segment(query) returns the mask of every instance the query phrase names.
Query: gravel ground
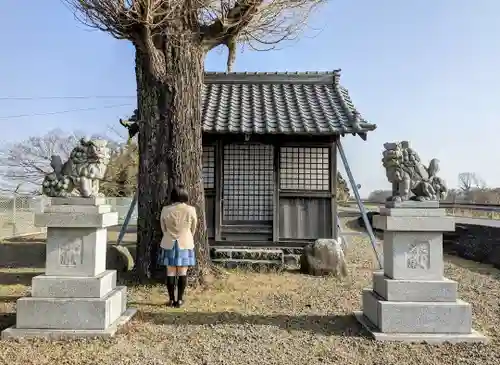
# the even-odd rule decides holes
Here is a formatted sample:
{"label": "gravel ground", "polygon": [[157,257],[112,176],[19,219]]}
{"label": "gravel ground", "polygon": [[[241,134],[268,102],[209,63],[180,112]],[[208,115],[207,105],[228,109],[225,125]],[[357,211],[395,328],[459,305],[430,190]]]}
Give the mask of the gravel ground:
{"label": "gravel ground", "polygon": [[[307,364],[411,365],[440,364],[500,364],[500,313],[498,299],[500,291],[500,272],[490,267],[451,257],[447,258],[446,275],[460,282],[460,298],[473,303],[474,327],[491,337],[490,344],[435,345],[381,344],[370,340],[350,313],[360,308],[362,288],[370,286],[373,263],[371,248],[366,239],[353,238],[348,254],[350,265],[350,276],[347,280],[308,277],[293,273],[272,274],[232,272],[205,291],[192,290],[187,293],[188,301],[184,309],[166,309],[162,286],[130,288],[130,305],[138,308],[139,312],[132,322],[111,340],[81,340],[69,342],[22,341],[0,341],[0,364],[83,364],[163,364],[182,365]],[[24,294],[28,288],[21,283],[11,282],[0,287],[0,312],[12,312],[14,308],[13,296]],[[0,319],[3,327],[13,320],[12,316],[4,315]]]}

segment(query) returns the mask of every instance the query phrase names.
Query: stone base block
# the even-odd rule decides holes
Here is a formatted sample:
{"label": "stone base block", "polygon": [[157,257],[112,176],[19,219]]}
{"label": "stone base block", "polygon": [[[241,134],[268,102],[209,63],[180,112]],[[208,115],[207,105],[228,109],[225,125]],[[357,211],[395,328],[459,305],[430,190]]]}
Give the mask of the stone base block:
{"label": "stone base block", "polygon": [[450,216],[434,217],[436,216],[395,216],[375,215],[373,218],[373,227],[385,231],[414,232],[436,232],[455,231],[455,222],[454,217]]}
{"label": "stone base block", "polygon": [[409,201],[394,202],[390,201],[385,203],[385,207],[390,208],[409,208],[426,209],[439,208],[439,201],[434,200],[430,201],[417,201],[407,200]]}
{"label": "stone base block", "polygon": [[447,216],[446,210],[443,208],[430,209],[408,208],[380,208],[379,211],[381,216],[404,217],[440,217]]}
{"label": "stone base block", "polygon": [[375,272],[373,275],[373,289],[379,296],[388,301],[424,302],[454,302],[458,299],[457,292],[458,286],[457,282],[444,278],[440,281],[403,280],[395,280],[385,276],[383,272]]}
{"label": "stone base block", "polygon": [[360,311],[355,311],[354,314],[359,323],[365,328],[376,341],[391,341],[395,342],[418,343],[440,344],[443,343],[488,343],[488,338],[475,330],[471,330],[471,333],[465,334],[430,333],[383,333]]}
{"label": "stone base block", "polygon": [[58,205],[76,205],[97,206],[106,204],[106,197],[89,197],[89,198],[74,196],[76,197],[55,197],[51,198],[51,206]]}
{"label": "stone base block", "polygon": [[107,228],[63,228],[49,227],[47,230],[46,255],[46,263],[45,274],[51,276],[70,276],[93,277],[103,273],[106,269]]}
{"label": "stone base block", "polygon": [[44,209],[44,213],[49,213],[78,214],[90,214],[95,215],[107,213],[111,212],[111,205],[100,205],[96,206],[92,205],[51,205]]}
{"label": "stone base block", "polygon": [[472,310],[470,304],[460,300],[453,302],[402,302],[386,301],[370,289],[365,289],[363,292],[362,302],[364,315],[383,333],[434,333],[463,334],[470,334],[472,330]]}
{"label": "stone base block", "polygon": [[384,271],[385,275],[393,279],[412,280],[431,280],[438,281],[442,279],[444,274],[443,251],[443,235],[439,232],[384,232],[383,250],[384,254]]}
{"label": "stone base block", "polygon": [[61,329],[28,329],[12,327],[5,329],[1,334],[2,340],[11,339],[28,339],[41,338],[49,340],[75,339],[78,338],[109,338],[114,336],[120,327],[126,324],[135,314],[137,310],[134,308],[129,308],[110,326],[103,330],[73,330],[69,329],[65,330]]}
{"label": "stone base block", "polygon": [[39,298],[102,298],[112,291],[116,288],[116,270],[108,270],[95,277],[81,277],[55,276],[41,275],[37,276],[32,279],[32,297]]}
{"label": "stone base block", "polygon": [[70,228],[104,228],[116,225],[118,224],[118,212],[113,212],[93,214],[76,213],[72,214],[60,212],[48,212],[46,213],[41,213],[35,214],[35,218],[34,222],[35,226],[46,227],[55,227],[59,228],[63,227]]}
{"label": "stone base block", "polygon": [[102,298],[40,298],[30,297],[22,298],[17,301],[16,326],[17,329],[36,329],[79,330],[105,330],[115,322],[126,310],[127,298],[127,292],[126,287],[118,287]]}

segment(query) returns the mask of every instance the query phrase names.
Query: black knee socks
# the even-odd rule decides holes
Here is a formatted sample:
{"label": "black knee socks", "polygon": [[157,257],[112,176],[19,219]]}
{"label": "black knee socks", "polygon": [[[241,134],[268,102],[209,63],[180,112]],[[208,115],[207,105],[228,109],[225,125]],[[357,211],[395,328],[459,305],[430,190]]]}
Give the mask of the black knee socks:
{"label": "black knee socks", "polygon": [[169,298],[170,301],[175,302],[175,281],[176,277],[174,276],[167,276],[166,280],[166,284]]}
{"label": "black knee socks", "polygon": [[187,283],[187,276],[178,276],[178,287],[177,300],[178,302],[183,300],[183,296]]}

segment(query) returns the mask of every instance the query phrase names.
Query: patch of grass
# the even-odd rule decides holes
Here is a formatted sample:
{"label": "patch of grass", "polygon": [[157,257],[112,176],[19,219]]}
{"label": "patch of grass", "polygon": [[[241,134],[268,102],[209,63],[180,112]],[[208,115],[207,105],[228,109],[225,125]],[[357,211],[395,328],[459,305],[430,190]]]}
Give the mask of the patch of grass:
{"label": "patch of grass", "polygon": [[[129,287],[129,305],[139,308],[138,314],[115,338],[108,340],[82,340],[49,342],[41,340],[0,342],[0,363],[13,364],[176,364],[194,365],[231,364],[237,365],[254,364],[386,364],[424,365],[445,364],[497,364],[500,357],[500,313],[498,302],[500,291],[500,272],[488,266],[470,262],[453,257],[446,265],[446,276],[459,282],[461,298],[473,304],[474,327],[490,336],[491,344],[437,345],[381,344],[370,340],[351,314],[361,307],[361,289],[371,286],[371,275],[374,268],[373,254],[367,239],[352,236],[347,256],[350,264],[350,275],[343,280],[332,277],[322,278],[306,276],[291,272],[271,273],[254,273],[241,270],[231,270],[208,289],[187,289],[186,306],[180,309],[165,308],[166,298],[163,285],[133,286]],[[0,301],[0,326],[12,325],[16,297],[27,294],[28,286],[14,283],[0,286],[0,295],[7,299]]]}
{"label": "patch of grass", "polygon": [[464,209],[450,208],[446,210],[449,215],[451,215],[461,217],[465,217],[485,219],[496,220],[500,220],[500,213],[495,211],[488,211],[478,210]]}

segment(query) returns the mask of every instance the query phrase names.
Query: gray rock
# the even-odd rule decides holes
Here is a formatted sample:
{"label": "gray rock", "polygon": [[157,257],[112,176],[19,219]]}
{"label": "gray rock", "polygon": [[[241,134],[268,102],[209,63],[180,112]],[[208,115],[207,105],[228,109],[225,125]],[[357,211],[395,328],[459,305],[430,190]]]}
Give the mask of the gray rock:
{"label": "gray rock", "polygon": [[126,247],[121,246],[117,245],[108,245],[107,250],[107,257],[106,268],[109,270],[115,270],[120,273],[128,272],[133,270],[134,266],[134,258]]}
{"label": "gray rock", "polygon": [[304,249],[300,259],[300,272],[315,276],[336,275],[347,276],[347,266],[343,250],[342,243],[334,239],[319,239],[308,245]]}

